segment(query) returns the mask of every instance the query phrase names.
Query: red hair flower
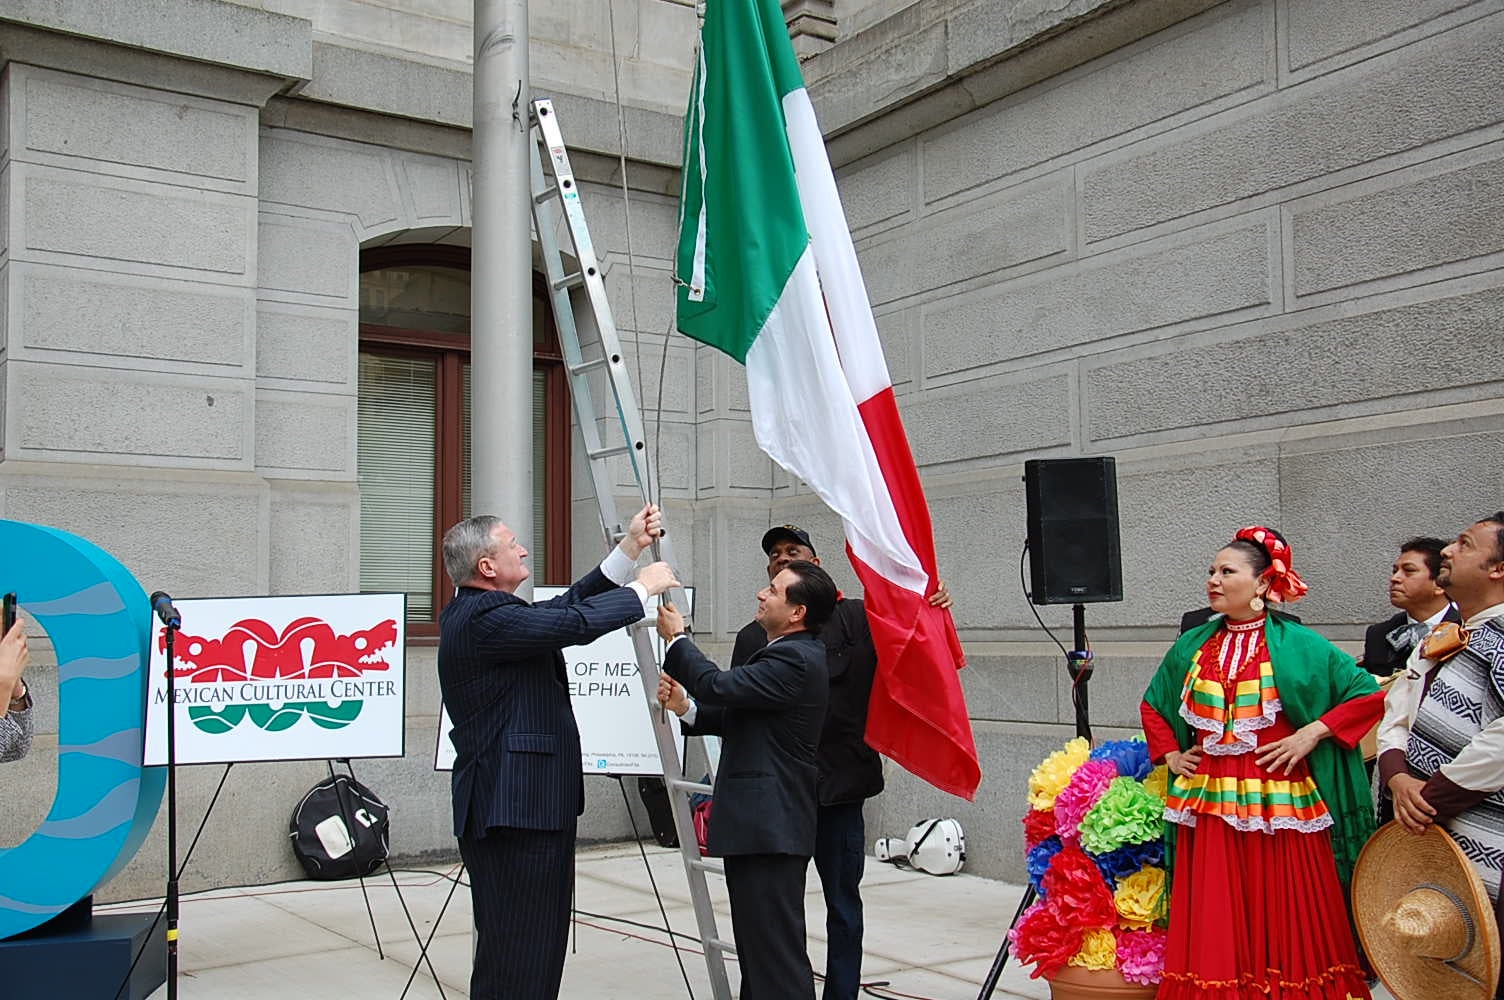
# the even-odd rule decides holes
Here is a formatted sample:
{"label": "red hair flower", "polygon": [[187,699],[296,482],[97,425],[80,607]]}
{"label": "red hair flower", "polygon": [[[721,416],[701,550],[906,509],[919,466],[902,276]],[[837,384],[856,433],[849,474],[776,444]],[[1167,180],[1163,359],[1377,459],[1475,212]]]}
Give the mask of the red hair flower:
{"label": "red hair flower", "polygon": [[1256,524],[1238,530],[1234,540],[1249,542],[1262,548],[1270,559],[1270,566],[1262,573],[1262,578],[1269,581],[1268,599],[1276,602],[1287,603],[1300,599],[1308,592],[1309,587],[1292,567],[1292,551],[1288,543],[1271,529]]}

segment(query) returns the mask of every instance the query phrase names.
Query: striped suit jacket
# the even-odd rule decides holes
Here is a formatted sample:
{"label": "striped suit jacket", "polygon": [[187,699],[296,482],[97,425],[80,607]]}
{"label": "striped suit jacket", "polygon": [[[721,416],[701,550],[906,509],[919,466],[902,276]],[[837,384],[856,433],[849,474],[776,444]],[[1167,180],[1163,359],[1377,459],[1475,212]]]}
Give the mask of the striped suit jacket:
{"label": "striped suit jacket", "polygon": [[441,614],[438,668],[442,697],[453,724],[452,739],[457,753],[452,779],[454,835],[478,836],[491,826],[560,831],[584,810],[579,737],[568,693],[563,647],[585,643],[642,618],[643,609],[635,590],[616,586],[596,568],[559,597],[533,605],[507,592],[462,587]]}

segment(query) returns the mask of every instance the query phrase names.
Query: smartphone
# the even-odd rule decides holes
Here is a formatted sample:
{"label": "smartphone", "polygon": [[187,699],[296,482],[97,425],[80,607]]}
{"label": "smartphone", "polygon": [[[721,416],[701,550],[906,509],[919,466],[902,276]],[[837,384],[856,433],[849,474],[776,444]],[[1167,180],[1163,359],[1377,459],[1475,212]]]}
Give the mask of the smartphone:
{"label": "smartphone", "polygon": [[15,591],[4,594],[3,601],[3,629],[0,629],[0,636],[7,635],[16,621],[17,605],[17,599]]}

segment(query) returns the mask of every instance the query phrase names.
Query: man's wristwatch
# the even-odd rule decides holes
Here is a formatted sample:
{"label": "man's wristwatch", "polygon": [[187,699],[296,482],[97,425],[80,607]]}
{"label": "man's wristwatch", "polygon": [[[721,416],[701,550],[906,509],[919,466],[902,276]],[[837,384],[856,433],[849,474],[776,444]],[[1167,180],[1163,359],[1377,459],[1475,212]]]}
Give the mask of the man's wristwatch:
{"label": "man's wristwatch", "polygon": [[8,711],[16,712],[26,710],[32,706],[32,700],[28,688],[23,681],[19,681],[23,690],[20,696],[12,695],[9,702]]}

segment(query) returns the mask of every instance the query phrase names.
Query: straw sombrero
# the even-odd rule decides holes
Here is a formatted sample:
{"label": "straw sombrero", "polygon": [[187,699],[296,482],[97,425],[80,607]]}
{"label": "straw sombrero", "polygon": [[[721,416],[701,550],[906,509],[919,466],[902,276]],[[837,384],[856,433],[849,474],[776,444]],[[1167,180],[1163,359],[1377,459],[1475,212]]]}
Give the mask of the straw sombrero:
{"label": "straw sombrero", "polygon": [[1385,825],[1365,844],[1353,872],[1352,893],[1354,917],[1363,946],[1377,974],[1398,1000],[1492,1000],[1498,984],[1500,958],[1498,929],[1492,902],[1472,864],[1446,831],[1433,824],[1421,835],[1413,835],[1394,822]]}

